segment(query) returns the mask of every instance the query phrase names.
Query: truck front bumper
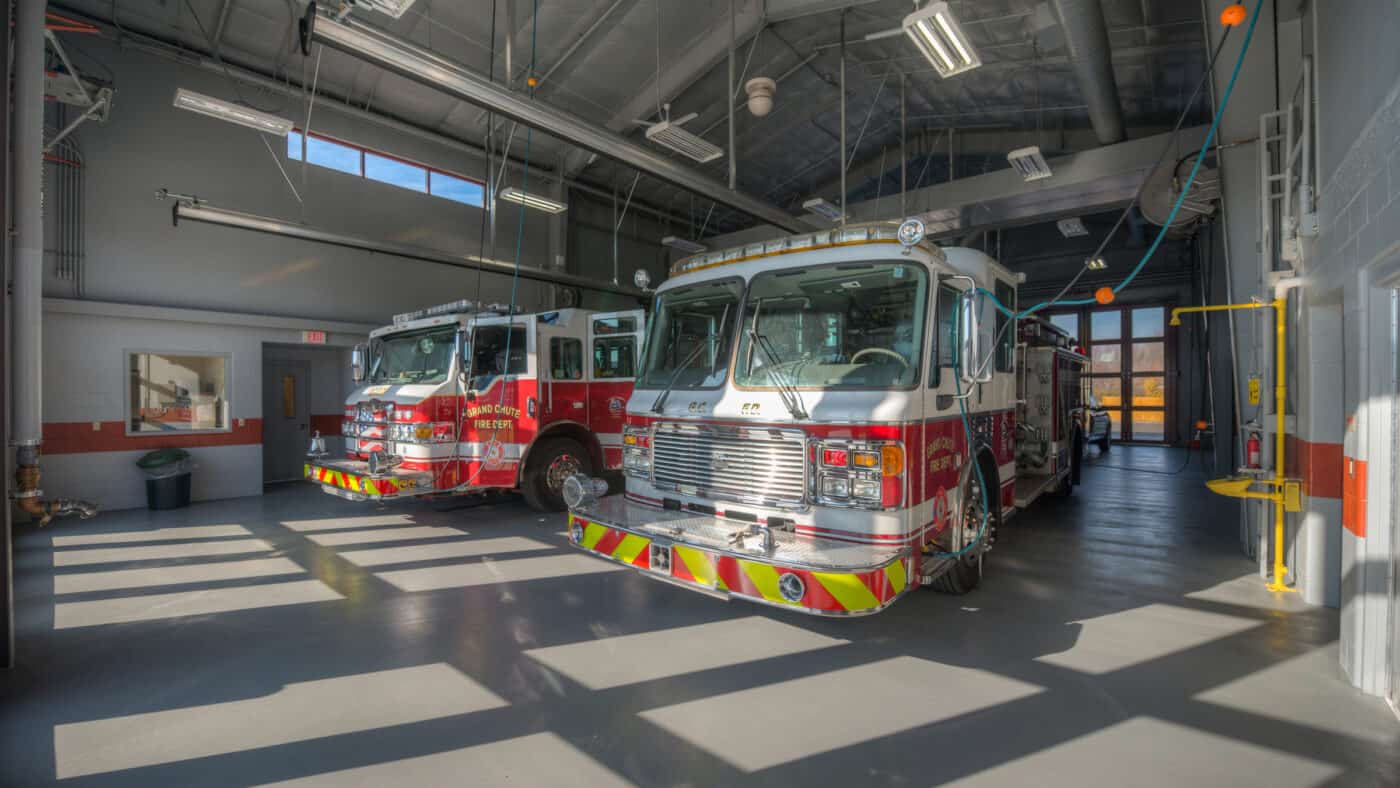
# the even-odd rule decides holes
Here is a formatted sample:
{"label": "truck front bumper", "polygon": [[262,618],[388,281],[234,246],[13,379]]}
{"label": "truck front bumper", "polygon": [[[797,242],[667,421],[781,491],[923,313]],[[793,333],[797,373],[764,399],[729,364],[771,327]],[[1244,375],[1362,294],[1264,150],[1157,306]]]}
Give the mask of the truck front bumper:
{"label": "truck front bumper", "polygon": [[319,460],[307,462],[304,466],[304,478],[320,483],[324,492],[355,501],[399,499],[435,493],[433,473],[429,471],[415,471],[395,469],[389,474],[376,477],[369,475],[368,463],[359,461],[329,461]]}
{"label": "truck front bumper", "polygon": [[619,495],[609,497],[569,513],[571,544],[597,556],[629,566],[647,576],[722,598],[735,597],[815,615],[840,616],[868,615],[881,611],[915,586],[913,553],[905,546],[870,545],[773,532],[770,546],[754,525],[686,512],[660,509],[632,502]]}

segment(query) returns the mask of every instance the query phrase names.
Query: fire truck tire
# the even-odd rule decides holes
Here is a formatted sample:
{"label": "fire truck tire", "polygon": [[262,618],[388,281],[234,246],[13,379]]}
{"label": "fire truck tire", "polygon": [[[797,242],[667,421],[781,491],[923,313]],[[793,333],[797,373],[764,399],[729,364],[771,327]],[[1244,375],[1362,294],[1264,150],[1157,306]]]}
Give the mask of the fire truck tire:
{"label": "fire truck tire", "polygon": [[[956,595],[963,595],[973,590],[979,585],[987,554],[983,552],[979,561],[978,551],[974,550],[958,559],[951,569],[933,580],[931,587],[938,592]],[[988,538],[993,538],[1000,526],[1001,510],[999,498],[993,496],[988,525]],[[974,475],[964,492],[964,500],[970,500],[975,492],[978,483]],[[986,480],[989,487],[999,489],[997,480],[993,477]]]}
{"label": "fire truck tire", "polygon": [[1111,443],[1111,435],[1107,433],[1097,442],[1101,453],[1105,454],[1109,452]]}
{"label": "fire truck tire", "polygon": [[593,474],[592,460],[586,449],[576,441],[568,438],[554,438],[532,450],[520,488],[527,505],[538,511],[563,511],[566,507],[562,494],[563,480],[574,473]]}
{"label": "fire truck tire", "polygon": [[1063,479],[1057,493],[1062,496],[1067,497],[1073,494],[1074,487],[1081,483],[1081,470],[1084,447],[1082,436],[1077,430],[1071,442],[1071,448],[1069,456],[1070,470]]}

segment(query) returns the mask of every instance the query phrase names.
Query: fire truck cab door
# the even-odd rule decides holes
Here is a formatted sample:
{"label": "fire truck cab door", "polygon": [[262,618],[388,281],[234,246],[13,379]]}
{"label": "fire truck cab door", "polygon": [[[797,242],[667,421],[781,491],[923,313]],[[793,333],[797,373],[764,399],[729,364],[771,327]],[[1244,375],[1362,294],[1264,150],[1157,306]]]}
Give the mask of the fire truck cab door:
{"label": "fire truck cab door", "polygon": [[539,398],[539,421],[542,429],[550,424],[567,421],[588,424],[587,395],[587,354],[585,344],[587,327],[583,321],[575,318],[571,324],[559,324],[559,312],[540,314],[537,323]]}
{"label": "fire truck cab door", "polygon": [[[534,323],[518,317],[508,321],[501,319],[485,319],[473,324],[471,343],[465,360],[473,371],[468,387],[477,394],[467,407],[468,421],[464,426],[462,441],[473,446],[481,456],[489,457],[488,467],[513,474],[515,465],[538,431],[539,404],[537,387],[539,371]],[[497,481],[483,474],[482,484],[495,485]],[[510,479],[502,486],[513,486],[514,482]]]}
{"label": "fire truck cab door", "polygon": [[612,468],[621,466],[621,435],[625,421],[626,405],[634,386],[644,327],[644,313],[641,309],[595,314],[588,319],[588,408],[589,424],[604,449],[607,467]]}

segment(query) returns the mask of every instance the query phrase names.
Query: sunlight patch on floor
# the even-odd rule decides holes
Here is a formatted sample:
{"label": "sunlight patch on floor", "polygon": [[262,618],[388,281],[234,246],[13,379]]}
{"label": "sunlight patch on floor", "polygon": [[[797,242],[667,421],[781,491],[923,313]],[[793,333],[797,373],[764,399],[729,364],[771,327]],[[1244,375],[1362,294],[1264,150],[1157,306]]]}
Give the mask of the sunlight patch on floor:
{"label": "sunlight patch on floor", "polygon": [[[1030,696],[1043,691],[1040,687],[982,670],[952,666],[905,656],[641,712],[642,717],[745,772],[752,772],[905,731]],[[938,741],[937,732],[930,732],[930,741]]]}
{"label": "sunlight patch on floor", "polygon": [[1334,643],[1297,656],[1196,695],[1194,699],[1298,725],[1305,725],[1327,732],[1393,746],[1400,746],[1400,725],[1384,702],[1374,699],[1372,709],[1356,709],[1352,696],[1355,692],[1345,681],[1341,674],[1338,645]]}
{"label": "sunlight patch on floor", "polygon": [[59,595],[241,579],[305,573],[304,568],[287,558],[265,558],[244,560],[135,569],[53,575],[54,594]]}
{"label": "sunlight patch on floor", "polygon": [[380,572],[376,576],[403,591],[412,592],[526,581],[625,570],[621,565],[579,554],[568,554],[497,561],[489,560],[464,564],[384,572]]}
{"label": "sunlight patch on floor", "polygon": [[53,552],[54,567],[64,567],[108,563],[118,563],[135,561],[162,560],[229,555],[273,551],[272,545],[260,539],[238,539],[227,541],[86,549]]}
{"label": "sunlight patch on floor", "polygon": [[59,779],[151,766],[417,722],[507,706],[506,702],[447,664],[439,663],[285,685],[278,691],[262,697],[54,726],[55,769]]}
{"label": "sunlight patch on floor", "polygon": [[1022,788],[1026,786],[1076,788],[1087,786],[1133,786],[1137,788],[1181,788],[1185,786],[1225,786],[1254,785],[1272,788],[1301,788],[1320,785],[1342,772],[1338,767],[1285,752],[1150,718],[1137,717],[946,784],[948,788]]}
{"label": "sunlight patch on floor", "polygon": [[446,537],[465,537],[470,533],[455,528],[435,526],[413,526],[407,527],[309,534],[306,538],[320,546],[334,547],[404,540],[432,539]]}
{"label": "sunlight patch on floor", "polygon": [[1185,594],[1185,598],[1231,606],[1284,611],[1303,611],[1311,607],[1301,599],[1299,594],[1269,592],[1266,587],[1268,581],[1254,572],[1246,575],[1220,583],[1211,587]]}
{"label": "sunlight patch on floor", "polygon": [[549,550],[552,546],[525,537],[499,537],[458,542],[348,551],[340,553],[341,557],[357,566],[372,567],[411,562],[452,558],[473,557],[507,553]]}
{"label": "sunlight patch on floor", "polygon": [[230,537],[244,537],[253,535],[242,525],[220,525],[176,527],[139,531],[129,531],[102,533],[57,535],[52,538],[52,546],[63,547],[157,541],[172,541],[205,538]]}
{"label": "sunlight patch on floor", "polygon": [[1263,625],[1258,620],[1196,610],[1165,604],[1152,604],[1070,623],[1082,627],[1074,646],[1065,651],[1037,657],[1037,661],[1096,675],[1104,674],[1180,652]]}
{"label": "sunlight patch on floor", "polygon": [[754,616],[745,618],[667,629],[526,651],[528,656],[590,689],[597,690],[637,683],[847,644],[849,641],[827,637],[775,620]]}
{"label": "sunlight patch on floor", "polygon": [[588,756],[555,734],[546,732],[467,748],[328,773],[265,785],[280,788],[379,788],[383,786],[433,785],[514,786],[563,786],[583,788],[628,788],[633,785]]}
{"label": "sunlight patch on floor", "polygon": [[209,589],[76,602],[61,602],[54,605],[54,629],[63,629],[229,612],[337,600],[344,598],[328,586],[315,579],[229,588]]}
{"label": "sunlight patch on floor", "polygon": [[394,515],[378,515],[351,517],[338,517],[304,520],[280,521],[283,526],[296,532],[312,532],[377,526],[410,525],[414,524],[414,520],[409,515],[398,514]]}

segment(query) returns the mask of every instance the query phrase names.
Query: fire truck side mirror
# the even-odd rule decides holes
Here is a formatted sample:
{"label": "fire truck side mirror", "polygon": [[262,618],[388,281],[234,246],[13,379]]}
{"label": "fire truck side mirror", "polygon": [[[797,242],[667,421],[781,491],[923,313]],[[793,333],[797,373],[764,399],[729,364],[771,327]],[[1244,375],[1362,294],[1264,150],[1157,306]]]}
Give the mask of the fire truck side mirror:
{"label": "fire truck side mirror", "polygon": [[957,315],[957,332],[959,367],[960,377],[965,384],[972,384],[977,382],[980,355],[979,341],[979,320],[974,290],[968,290],[959,295]]}
{"label": "fire truck side mirror", "polygon": [[367,349],[364,344],[358,344],[352,349],[351,354],[352,380],[357,385],[364,381],[366,374],[366,361]]}

